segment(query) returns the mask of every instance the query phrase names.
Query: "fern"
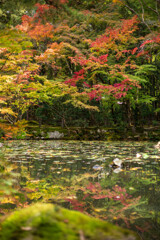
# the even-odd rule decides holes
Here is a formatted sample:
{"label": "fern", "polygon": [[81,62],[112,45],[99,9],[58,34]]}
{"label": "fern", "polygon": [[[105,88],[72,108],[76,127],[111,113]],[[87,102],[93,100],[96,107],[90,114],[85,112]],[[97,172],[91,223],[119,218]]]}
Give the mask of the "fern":
{"label": "fern", "polygon": [[154,65],[149,64],[145,64],[145,65],[140,66],[138,70],[136,71],[135,75],[138,76],[144,75],[147,76],[152,75],[157,72],[157,67]]}
{"label": "fern", "polygon": [[157,100],[156,97],[152,97],[148,95],[144,95],[146,96],[142,96],[138,101],[138,103],[142,104],[146,104],[150,106],[153,104],[151,103]]}
{"label": "fern", "polygon": [[155,108],[157,109],[153,112],[158,113],[160,112],[160,108]]}
{"label": "fern", "polygon": [[135,80],[140,84],[144,86],[146,86],[144,85],[148,82],[147,81],[145,78],[137,76],[136,74],[136,76],[128,74],[127,73],[128,77],[132,80]]}

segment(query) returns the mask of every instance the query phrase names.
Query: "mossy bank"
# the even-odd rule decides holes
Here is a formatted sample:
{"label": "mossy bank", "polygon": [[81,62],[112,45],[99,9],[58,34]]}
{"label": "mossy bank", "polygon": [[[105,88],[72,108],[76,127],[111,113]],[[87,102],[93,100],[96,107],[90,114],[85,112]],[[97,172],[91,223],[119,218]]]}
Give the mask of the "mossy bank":
{"label": "mossy bank", "polygon": [[112,128],[94,127],[70,127],[66,128],[58,127],[54,127],[47,125],[37,126],[39,125],[31,125],[30,123],[26,129],[26,137],[21,139],[29,138],[27,139],[53,139],[74,140],[102,140],[106,141],[123,140],[127,140],[146,141],[144,140],[159,141],[160,139],[160,126],[151,126],[149,127],[147,126],[143,128],[138,127],[134,133],[131,129]]}
{"label": "mossy bank", "polygon": [[79,212],[69,210],[50,204],[37,204],[13,213],[1,223],[1,228],[0,239],[3,240],[61,240],[125,240],[138,240],[139,238],[129,231],[113,225],[109,223],[87,216]]}

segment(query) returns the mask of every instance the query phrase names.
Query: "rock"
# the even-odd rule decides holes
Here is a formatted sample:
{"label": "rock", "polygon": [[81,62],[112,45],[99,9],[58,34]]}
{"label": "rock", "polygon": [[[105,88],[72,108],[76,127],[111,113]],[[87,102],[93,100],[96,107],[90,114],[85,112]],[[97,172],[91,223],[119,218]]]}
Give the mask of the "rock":
{"label": "rock", "polygon": [[113,160],[113,164],[116,166],[121,167],[123,162],[121,162],[123,161],[118,158],[116,158]]}
{"label": "rock", "polygon": [[160,150],[160,140],[155,146],[156,149]]}
{"label": "rock", "polygon": [[128,230],[123,229],[119,227],[103,221],[85,215],[79,212],[69,210],[50,204],[37,204],[13,213],[2,222],[1,225],[0,240],[14,240],[12,239],[22,240],[28,239],[35,240],[53,240],[51,239],[60,240],[78,240],[82,239],[91,240],[139,240],[138,236]]}
{"label": "rock", "polygon": [[142,154],[138,153],[136,153],[136,158],[141,158],[142,156]]}
{"label": "rock", "polygon": [[53,132],[48,132],[48,137],[51,139],[59,139],[64,137],[64,134],[59,132],[60,131],[55,131]]}
{"label": "rock", "polygon": [[115,173],[118,173],[122,171],[121,167],[120,167],[113,169],[114,174]]}
{"label": "rock", "polygon": [[99,171],[97,170],[102,170],[103,168],[103,167],[97,164],[93,166],[93,169]]}

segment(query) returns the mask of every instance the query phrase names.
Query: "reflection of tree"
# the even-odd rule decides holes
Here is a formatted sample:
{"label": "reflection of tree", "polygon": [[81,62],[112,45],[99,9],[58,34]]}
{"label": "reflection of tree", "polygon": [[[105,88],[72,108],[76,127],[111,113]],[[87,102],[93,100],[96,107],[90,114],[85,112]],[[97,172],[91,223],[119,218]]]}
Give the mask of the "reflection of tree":
{"label": "reflection of tree", "polygon": [[0,152],[0,159],[1,157],[0,164],[0,216],[2,213],[2,215],[7,213],[18,207],[20,207],[25,206],[26,202],[26,199],[24,195],[19,191],[20,187],[18,180],[19,179],[19,175],[13,172],[15,166],[11,165],[10,164],[5,162],[4,158]]}
{"label": "reflection of tree", "polygon": [[[115,143],[85,142],[87,143],[64,142],[60,144],[54,144],[53,141],[43,142],[39,141],[30,143],[18,142],[14,142],[10,145],[11,151],[9,158],[12,163],[12,171],[21,173],[17,178],[20,184],[17,188],[21,189],[26,196],[29,203],[38,201],[47,202],[54,202],[68,208],[73,208],[86,213],[118,224],[122,226],[127,226],[140,233],[143,239],[147,240],[154,239],[159,235],[160,211],[160,190],[159,185],[160,179],[159,175],[160,165],[156,150],[153,149],[152,144],[132,143]],[[116,156],[124,161],[124,167],[121,172],[117,174],[113,172],[109,165]],[[134,158],[137,152],[145,153],[146,159],[138,159]],[[92,167],[96,164],[103,165],[103,171],[94,171]]]}
{"label": "reflection of tree", "polygon": [[131,216],[130,222],[133,229],[137,231],[140,231],[143,238],[141,239],[156,239],[160,234],[159,230],[160,218],[160,189],[158,184],[160,180],[159,176],[160,166],[159,162],[156,161],[152,166],[147,161],[144,165],[140,165],[140,169],[138,163],[132,162],[128,168],[128,166],[118,175],[111,175],[107,178],[102,180],[103,187],[112,187],[117,182],[120,186],[125,187],[128,193],[134,198],[141,196],[139,200],[139,204],[131,206],[131,208],[127,210],[125,214]]}

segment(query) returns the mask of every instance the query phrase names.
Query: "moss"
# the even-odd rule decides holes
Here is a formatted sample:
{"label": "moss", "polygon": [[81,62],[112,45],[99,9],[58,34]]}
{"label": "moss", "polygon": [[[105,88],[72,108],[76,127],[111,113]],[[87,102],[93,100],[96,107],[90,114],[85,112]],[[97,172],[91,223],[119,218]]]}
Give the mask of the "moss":
{"label": "moss", "polygon": [[27,239],[38,240],[53,240],[51,239],[60,240],[77,240],[81,239],[94,240],[139,240],[136,236],[128,230],[123,229],[106,222],[87,216],[79,212],[67,210],[51,204],[37,204],[15,212],[7,218],[1,223],[1,227],[0,240],[23,240]]}
{"label": "moss", "polygon": [[[159,128],[154,127],[149,129],[145,128],[144,129],[140,128],[136,128],[136,132],[135,133],[129,129],[125,129],[116,127],[112,128],[100,127],[92,126],[94,127],[67,127],[69,128],[56,127],[48,125],[41,125],[41,126],[34,124],[29,124],[27,128],[26,129],[26,134],[21,134],[20,139],[53,139],[74,140],[104,140],[108,141],[123,140],[141,140],[139,141],[148,140],[154,140],[159,141],[160,139],[160,132]],[[54,131],[58,131],[61,135],[62,133],[62,137],[58,138],[52,138],[52,133],[56,132]]]}

